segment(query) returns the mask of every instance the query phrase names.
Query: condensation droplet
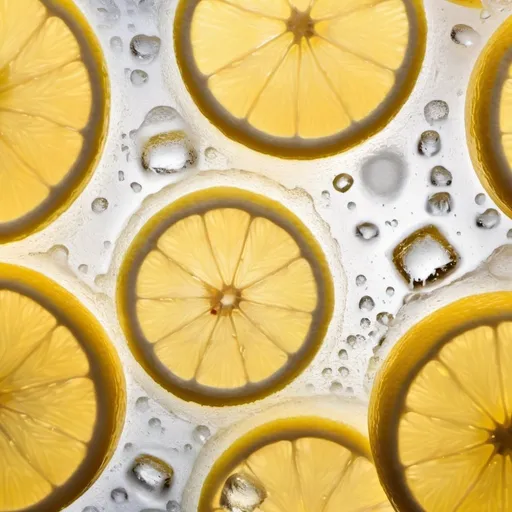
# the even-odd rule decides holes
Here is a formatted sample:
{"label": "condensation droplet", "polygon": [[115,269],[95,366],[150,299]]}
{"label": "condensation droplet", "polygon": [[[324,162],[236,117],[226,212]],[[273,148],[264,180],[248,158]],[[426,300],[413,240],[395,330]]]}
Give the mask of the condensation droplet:
{"label": "condensation droplet", "polygon": [[389,296],[393,296],[395,292],[394,288],[392,287],[387,287],[386,290],[387,295]]}
{"label": "condensation droplet", "polygon": [[352,210],[351,211],[355,209],[356,207],[356,203],[354,202],[349,202],[347,205],[348,210]]}
{"label": "condensation droplet", "polygon": [[367,318],[363,318],[360,320],[360,324],[361,328],[366,329],[370,327],[371,323],[371,321]]}
{"label": "condensation droplet", "polygon": [[507,238],[510,239],[512,239],[512,229],[511,229],[509,230],[508,230],[507,234]]}
{"label": "condensation droplet", "polygon": [[333,187],[339,192],[344,193],[348,192],[351,188],[354,182],[354,180],[352,176],[346,173],[343,173],[336,176],[333,181]]}
{"label": "condensation droplet", "polygon": [[420,139],[418,145],[418,149],[419,153],[427,157],[431,157],[439,153],[441,149],[441,140],[440,136],[438,132],[433,130],[427,130],[421,134]]}
{"label": "condensation droplet", "polygon": [[466,47],[470,47],[478,43],[480,39],[480,35],[471,27],[467,25],[463,24],[456,24],[452,29],[451,34],[451,38],[453,42],[459,45]]}
{"label": "condensation droplet", "polygon": [[381,197],[389,198],[397,195],[402,188],[405,180],[405,166],[402,158],[397,154],[390,152],[385,152],[372,157],[363,163],[361,170],[361,179],[366,189],[372,194]]}
{"label": "condensation droplet", "polygon": [[355,232],[358,237],[362,238],[367,241],[376,238],[379,234],[379,230],[377,226],[372,223],[366,222],[360,224],[356,226],[356,230]]}
{"label": "condensation droplet", "polygon": [[324,205],[325,206],[329,207],[331,203],[331,198],[330,194],[327,190],[323,190],[321,194]]}
{"label": "condensation droplet", "polygon": [[485,194],[481,193],[480,193],[475,196],[475,203],[480,206],[484,204],[486,200],[486,198]]}
{"label": "condensation droplet", "polygon": [[93,506],[87,506],[81,511],[84,512],[99,512],[98,508],[97,508]]}
{"label": "condensation droplet", "polygon": [[453,207],[452,199],[450,194],[446,192],[438,192],[430,196],[427,201],[427,209],[428,213],[434,216],[443,216],[447,215],[452,211]]}
{"label": "condensation droplet", "polygon": [[490,208],[485,211],[477,216],[476,221],[476,225],[481,228],[486,229],[490,229],[494,228],[499,225],[500,221],[500,216],[497,210]]}
{"label": "condensation droplet", "polygon": [[216,149],[212,147],[208,147],[205,151],[205,156],[208,161],[213,161],[218,157],[218,153]]}
{"label": "condensation droplet", "polygon": [[322,371],[322,376],[326,378],[330,377],[332,374],[332,369],[330,368],[324,368]]}
{"label": "condensation droplet", "polygon": [[441,100],[433,100],[426,105],[424,109],[424,114],[426,121],[430,124],[437,122],[445,121],[448,117],[449,113],[449,106],[445,101]]}
{"label": "condensation droplet", "polygon": [[367,280],[365,276],[363,275],[358,275],[356,278],[356,285],[359,286],[363,286],[366,284]]}
{"label": "condensation droplet", "polygon": [[86,274],[87,274],[88,270],[88,265],[84,264],[80,264],[82,265],[79,265],[78,269],[81,273]]}
{"label": "condensation droplet", "polygon": [[127,491],[123,488],[117,488],[111,491],[111,499],[116,503],[123,503],[127,501],[128,501],[128,495]]}
{"label": "condensation droplet", "polygon": [[343,391],[343,387],[341,383],[337,381],[333,381],[330,386],[329,391],[334,394],[339,394]]}
{"label": "condensation droplet", "polygon": [[101,213],[108,209],[109,204],[107,199],[102,197],[97,197],[99,198],[94,199],[91,205],[93,212],[97,213]]}
{"label": "condensation droplet", "polygon": [[187,444],[184,445],[184,450],[185,452],[189,452],[192,451],[193,448],[192,445],[187,443]]}
{"label": "condensation droplet", "polygon": [[121,182],[125,180],[125,175],[123,171],[118,171],[118,180]]}
{"label": "condensation droplet", "polygon": [[129,452],[133,451],[134,447],[133,443],[126,443],[124,446],[124,450],[127,452]]}
{"label": "condensation droplet", "polygon": [[354,347],[356,344],[357,340],[356,336],[352,335],[349,335],[347,338],[346,342],[352,347]]}
{"label": "condensation droplet", "polygon": [[348,354],[346,350],[345,349],[341,349],[338,353],[338,357],[342,360],[348,360]]}
{"label": "condensation droplet", "polygon": [[166,512],[180,512],[181,508],[179,503],[173,500],[171,501],[169,501],[166,506]]}
{"label": "condensation droplet", "polygon": [[130,46],[130,50],[133,56],[146,63],[153,61],[157,56],[160,50],[161,42],[160,38],[155,36],[149,36],[142,34],[138,34],[131,39]]}
{"label": "condensation droplet", "polygon": [[130,80],[133,85],[138,87],[142,86],[149,81],[149,77],[148,73],[144,71],[139,69],[134,69],[130,74]]}
{"label": "condensation droplet", "polygon": [[348,368],[343,366],[338,369],[338,373],[339,373],[341,377],[347,377],[349,374],[350,373]]}
{"label": "condensation droplet", "polygon": [[389,313],[385,312],[380,312],[382,313],[378,313],[376,318],[377,320],[381,325],[388,326],[393,319],[393,315]]}
{"label": "condensation droplet", "polygon": [[200,444],[205,444],[211,435],[210,429],[206,426],[202,425],[198,425],[193,431],[192,434],[193,440]]}
{"label": "condensation droplet", "polygon": [[131,189],[136,193],[140,193],[142,189],[142,187],[139,183],[135,182],[132,182],[130,185]]}
{"label": "condensation droplet", "polygon": [[374,309],[375,305],[374,300],[369,296],[364,296],[360,299],[359,304],[359,309],[365,311],[371,311]]}
{"label": "condensation droplet", "polygon": [[135,407],[138,412],[144,413],[148,411],[149,409],[149,398],[144,396],[137,398],[136,402],[135,403]]}
{"label": "condensation droplet", "polygon": [[158,418],[154,417],[149,419],[148,424],[150,428],[161,430],[161,420]]}
{"label": "condensation droplet", "polygon": [[123,49],[123,43],[121,38],[117,36],[115,36],[110,39],[110,48],[116,53],[121,53]]}
{"label": "condensation droplet", "polygon": [[434,167],[431,171],[430,178],[431,183],[435,186],[442,187],[451,185],[453,181],[453,177],[451,172],[444,167],[439,165]]}
{"label": "condensation droplet", "polygon": [[491,15],[490,11],[486,9],[482,9],[480,13],[480,19],[484,21],[489,19],[491,16]]}
{"label": "condensation droplet", "polygon": [[112,244],[111,242],[107,240],[108,241],[104,241],[103,245],[105,249],[111,249],[109,248],[113,245]]}

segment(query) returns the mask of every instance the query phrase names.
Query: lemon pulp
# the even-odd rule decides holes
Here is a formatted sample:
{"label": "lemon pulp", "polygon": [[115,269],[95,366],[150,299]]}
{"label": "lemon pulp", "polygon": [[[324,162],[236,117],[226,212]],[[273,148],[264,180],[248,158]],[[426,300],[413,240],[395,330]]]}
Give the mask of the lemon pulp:
{"label": "lemon pulp", "polygon": [[76,299],[47,279],[32,271],[8,265],[0,265],[0,450],[2,461],[0,468],[0,511],[49,510],[59,510],[72,501],[90,485],[110,455],[121,427],[124,410],[122,380],[118,362],[100,326]]}
{"label": "lemon pulp", "polygon": [[488,192],[499,206],[508,216],[512,216],[512,45],[512,18],[509,17],[492,37],[480,56],[472,74],[466,110],[468,140],[471,156],[479,177]]}
{"label": "lemon pulp", "polygon": [[107,80],[99,45],[83,17],[71,0],[5,0],[0,3],[1,28],[0,33],[0,153],[2,157],[0,176],[0,241],[7,241],[25,236],[47,224],[68,205],[88,180],[101,149],[106,128],[106,112],[108,101]]}
{"label": "lemon pulp", "polygon": [[398,510],[422,510],[435,512],[468,511],[507,511],[512,507],[512,359],[512,294],[505,292],[470,297],[452,304],[431,315],[411,329],[395,346],[377,377],[370,410],[370,437],[377,467],[388,494]]}
{"label": "lemon pulp", "polygon": [[266,498],[255,510],[259,512],[335,512],[392,511],[391,507],[379,482],[376,471],[370,459],[367,440],[358,432],[349,427],[333,421],[315,417],[303,417],[273,421],[248,433],[233,444],[214,464],[203,486],[198,511],[205,512],[225,510],[221,505],[223,487],[231,475],[241,475],[253,482],[263,491]]}
{"label": "lemon pulp", "polygon": [[122,269],[118,293],[121,318],[132,350],[148,372],[162,385],[182,398],[218,405],[238,403],[267,394],[288,382],[308,363],[322,341],[332,312],[332,285],[324,256],[312,236],[296,217],[277,203],[239,189],[215,188],[186,196],[155,216],[138,235],[129,251]]}
{"label": "lemon pulp", "polygon": [[268,0],[261,2],[250,0],[181,0],[175,22],[175,43],[178,62],[186,85],[202,112],[227,135],[255,149],[285,157],[311,158],[341,151],[361,142],[384,126],[395,115],[413,87],[422,62],[425,43],[425,23],[422,4],[420,0]]}

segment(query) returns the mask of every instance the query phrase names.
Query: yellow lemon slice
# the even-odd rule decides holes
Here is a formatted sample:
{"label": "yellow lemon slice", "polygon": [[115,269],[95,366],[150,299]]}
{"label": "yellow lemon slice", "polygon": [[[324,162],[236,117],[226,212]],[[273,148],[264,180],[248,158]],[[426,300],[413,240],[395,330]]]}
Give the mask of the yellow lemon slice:
{"label": "yellow lemon slice", "polygon": [[479,58],[472,75],[466,110],[468,140],[472,159],[481,182],[497,204],[508,216],[512,216],[512,188],[511,184],[512,174],[512,19],[510,16],[493,36]]}
{"label": "yellow lemon slice", "polygon": [[361,142],[381,129],[395,115],[407,98],[416,80],[424,56],[426,27],[421,0],[182,0],[178,7],[175,22],[175,45],[178,62],[185,84],[202,113],[229,137],[259,151],[287,158],[313,158],[345,150]]}
{"label": "yellow lemon slice", "polygon": [[88,311],[75,298],[48,279],[32,271],[10,265],[0,264],[0,456],[0,511],[59,510],[77,498],[96,478],[113,451],[124,417],[124,395],[123,380],[119,362],[101,327]]}
{"label": "yellow lemon slice", "polygon": [[381,486],[369,453],[368,441],[356,430],[340,423],[322,418],[308,416],[273,421],[251,431],[231,445],[214,464],[206,479],[201,492],[198,512],[236,510],[235,506],[243,503],[246,507],[238,509],[254,512],[334,512],[393,511]]}
{"label": "yellow lemon slice", "polygon": [[429,512],[509,511],[512,507],[512,293],[502,292],[471,296],[444,307],[418,323],[405,334],[394,347],[378,373],[373,390],[370,411],[370,438],[375,461],[382,483],[397,510],[422,510]]}
{"label": "yellow lemon slice", "polygon": [[242,403],[263,396],[284,386],[309,363],[322,341],[332,313],[333,301],[333,286],[324,255],[313,237],[298,218],[279,204],[253,193],[231,188],[213,188],[186,196],[162,211],[150,220],[137,236],[129,250],[120,273],[118,296],[120,317],[132,351],[148,373],[164,387],[181,398],[214,405]]}
{"label": "yellow lemon slice", "polygon": [[108,85],[99,44],[79,11],[71,0],[5,0],[0,3],[0,153],[3,157],[0,172],[0,242],[23,237],[45,226],[70,204],[89,179],[101,149],[107,125]]}

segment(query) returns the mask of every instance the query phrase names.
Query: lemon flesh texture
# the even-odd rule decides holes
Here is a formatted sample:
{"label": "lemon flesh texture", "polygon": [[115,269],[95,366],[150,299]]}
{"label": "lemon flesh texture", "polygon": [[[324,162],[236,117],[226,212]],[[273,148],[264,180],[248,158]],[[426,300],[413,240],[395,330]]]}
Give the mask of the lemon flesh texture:
{"label": "lemon flesh texture", "polygon": [[[403,0],[305,0],[243,1],[200,0],[195,2],[183,2],[177,20],[177,54],[187,87],[195,80],[197,87],[192,89],[192,95],[200,105],[209,104],[204,110],[223,130],[223,119],[234,127],[233,133],[244,142],[263,150],[270,137],[276,138],[274,151],[278,152],[288,145],[292,156],[300,156],[305,144],[314,144],[306,151],[322,153],[336,139],[338,143],[345,136],[363,140],[368,136],[368,125],[377,124],[374,114],[394,101],[403,87],[404,64],[411,42],[416,42],[417,60],[421,61],[423,44],[411,36],[411,12],[419,6]],[[416,26],[413,31],[422,32]],[[407,77],[413,83],[415,78]]]}
{"label": "lemon flesh texture", "polygon": [[0,0],[0,18],[2,22],[0,33],[0,152],[2,159],[0,174],[0,241],[22,237],[43,226],[65,207],[88,178],[100,148],[104,127],[104,111],[107,100],[104,88],[106,79],[97,68],[100,51],[97,44],[78,11],[69,1],[60,2],[33,0]]}
{"label": "lemon flesh texture", "polygon": [[[294,418],[285,422],[287,430],[281,432],[279,424],[273,427],[273,441],[260,440],[258,434],[250,433],[247,440],[240,440],[226,452],[212,470],[203,488],[199,511],[224,510],[220,505],[223,485],[231,474],[241,474],[247,476],[265,490],[266,498],[256,511],[261,512],[338,512],[389,511],[393,510],[379,482],[375,467],[358,444],[360,434],[353,432],[348,428],[333,434],[328,430],[336,423],[315,418],[313,431],[303,436],[300,427],[298,433],[294,428]],[[243,460],[237,463],[242,450]],[[304,425],[304,418],[296,422]],[[319,434],[320,427],[327,427]]]}
{"label": "lemon flesh texture", "polygon": [[[273,389],[295,375],[310,358],[322,340],[331,312],[331,283],[326,264],[309,233],[289,231],[276,222],[290,214],[286,210],[263,198],[263,204],[270,210],[281,208],[274,219],[259,216],[265,209],[253,210],[255,196],[250,193],[243,207],[216,207],[234,193],[243,198],[244,191],[228,191],[223,199],[215,200],[217,192],[207,191],[203,198],[193,194],[183,199],[183,206],[192,204],[198,207],[205,200],[214,202],[201,212],[182,216],[155,238],[153,230],[137,235],[148,246],[148,236],[154,239],[136,271],[130,265],[120,274],[135,275],[132,285],[120,292],[121,315],[129,319],[125,327],[132,347],[150,373],[173,392],[190,400],[187,390],[192,391],[192,398],[201,401],[217,397],[217,405],[225,405],[231,400],[243,402],[244,397]],[[126,296],[133,292],[133,305],[126,305]],[[171,215],[161,212],[163,222]],[[180,216],[180,206],[173,208]],[[139,336],[132,336],[134,330],[140,332]]]}
{"label": "lemon flesh texture", "polygon": [[[388,482],[390,495],[398,500],[396,504],[406,510],[424,510],[428,512],[477,511],[509,511],[512,506],[512,321],[498,318],[485,324],[462,329],[440,341],[434,353],[431,349],[420,361],[409,344],[408,370],[417,366],[417,372],[410,371],[408,380],[404,381],[390,368],[385,368],[378,393],[393,393],[401,388],[402,400],[394,399],[395,408],[388,409],[391,402],[376,404],[381,416],[377,421],[391,423],[390,437],[375,437],[375,445],[379,454],[384,448],[376,443],[385,443],[392,439],[394,469],[384,477]],[[376,457],[377,462],[385,460],[382,475],[391,470],[389,459]],[[404,343],[401,348],[404,352],[400,358],[407,357],[408,346]],[[390,358],[392,366],[400,364],[391,352]],[[411,338],[407,342],[422,344],[421,338]],[[407,502],[401,501],[404,495],[410,496]],[[397,384],[390,384],[389,379],[397,379]],[[492,307],[493,297],[487,300]],[[457,313],[445,311],[444,315]],[[511,296],[507,300],[510,308]],[[443,322],[439,315],[438,322]]]}

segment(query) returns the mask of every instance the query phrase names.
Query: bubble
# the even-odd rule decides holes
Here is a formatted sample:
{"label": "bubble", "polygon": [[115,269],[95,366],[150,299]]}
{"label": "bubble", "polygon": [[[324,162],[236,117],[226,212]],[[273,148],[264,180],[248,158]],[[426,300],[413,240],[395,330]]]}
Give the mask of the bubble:
{"label": "bubble", "polygon": [[210,438],[211,434],[210,429],[206,426],[202,425],[198,425],[193,431],[192,434],[193,440],[200,444],[205,444],[208,439]]}
{"label": "bubble", "polygon": [[435,186],[442,187],[451,185],[453,181],[452,173],[444,167],[439,165],[434,167],[431,171],[430,178],[431,183]]}
{"label": "bubble", "polygon": [[379,313],[378,313],[376,318],[378,323],[385,326],[389,326],[390,323],[393,319],[394,318],[392,314],[385,312],[381,312]]}
{"label": "bubble", "polygon": [[440,136],[438,132],[433,130],[429,130],[422,133],[418,145],[418,149],[419,153],[427,157],[431,157],[439,153],[441,149],[441,141]]}
{"label": "bubble", "polygon": [[91,205],[92,210],[96,213],[101,213],[108,209],[109,204],[107,199],[102,197],[97,197],[99,198],[94,199]]}
{"label": "bubble", "polygon": [[430,196],[427,201],[427,212],[434,216],[444,216],[449,214],[452,210],[453,206],[452,199],[450,194],[446,192],[438,192]]}
{"label": "bubble", "polygon": [[443,121],[447,119],[449,114],[449,106],[445,101],[441,100],[433,100],[426,105],[424,109],[424,114],[426,121],[430,124],[437,122]]}
{"label": "bubble", "polygon": [[481,193],[480,193],[475,196],[475,203],[480,206],[484,204],[486,200],[486,198],[485,194]]}
{"label": "bubble", "polygon": [[395,292],[395,289],[392,287],[387,287],[386,290],[387,295],[389,296],[393,296]]}
{"label": "bubble", "polygon": [[322,371],[322,376],[326,378],[330,377],[332,374],[332,369],[330,368],[324,368]]}
{"label": "bubble", "polygon": [[456,24],[452,29],[451,34],[451,38],[453,42],[459,45],[466,47],[470,47],[478,43],[480,39],[480,35],[471,27],[467,25],[463,24]]}
{"label": "bubble", "polygon": [[352,211],[353,210],[356,208],[356,203],[354,202],[350,202],[347,204],[347,208]]}
{"label": "bubble", "polygon": [[173,468],[165,462],[158,458],[151,455],[144,454],[137,457],[134,461],[129,471],[129,476],[133,483],[141,489],[156,494],[164,494],[171,486],[174,474]]}
{"label": "bubble", "polygon": [[145,396],[144,396],[137,398],[137,399],[135,403],[135,407],[137,411],[143,413],[148,411],[149,409],[149,398]]}
{"label": "bubble", "polygon": [[371,321],[367,318],[362,318],[360,322],[360,324],[361,328],[366,329],[370,327],[371,323]]}
{"label": "bubble", "polygon": [[148,73],[144,71],[139,69],[136,69],[131,72],[130,76],[130,80],[133,85],[138,87],[142,86],[149,81],[149,77]]}
{"label": "bubble", "polygon": [[500,221],[500,217],[499,213],[496,209],[490,208],[484,212],[478,215],[476,219],[476,226],[485,229],[492,229],[499,225]]}
{"label": "bubble", "polygon": [[161,44],[160,38],[155,36],[149,36],[142,34],[138,34],[131,39],[130,46],[130,50],[133,56],[146,63],[153,61],[157,56],[160,50]]}
{"label": "bubble", "polygon": [[127,491],[123,488],[117,488],[111,491],[111,498],[115,503],[119,504],[128,501],[128,495]]}
{"label": "bubble", "polygon": [[221,494],[220,503],[222,508],[230,512],[253,512],[263,503],[267,496],[267,492],[261,483],[254,477],[248,474],[240,473],[235,473],[226,480]]}
{"label": "bubble", "polygon": [[341,383],[337,381],[333,381],[330,386],[329,391],[334,394],[339,394],[343,391],[343,387]]}
{"label": "bubble", "polygon": [[88,270],[88,265],[84,264],[80,264],[82,265],[79,265],[78,269],[81,273],[86,274],[87,274]]}
{"label": "bubble", "polygon": [[121,53],[123,49],[123,43],[121,38],[117,36],[115,36],[110,39],[110,47],[114,53]]}
{"label": "bubble", "polygon": [[180,512],[181,508],[179,503],[173,500],[171,501],[169,501],[166,506],[166,511],[169,512]]}
{"label": "bubble", "polygon": [[356,285],[359,286],[363,286],[366,284],[367,280],[365,276],[363,275],[358,275],[356,278]]}
{"label": "bubble", "polygon": [[349,191],[353,185],[354,180],[352,176],[346,173],[343,173],[336,176],[333,181],[333,186],[338,192],[345,193]]}
{"label": "bubble", "polygon": [[131,189],[136,193],[140,193],[142,189],[142,187],[139,183],[135,182],[132,182],[130,185]]}
{"label": "bubble", "polygon": [[125,180],[125,176],[124,172],[120,170],[119,172],[118,170],[118,181],[122,182],[123,181]]}
{"label": "bubble", "polygon": [[150,138],[144,147],[142,154],[142,165],[145,170],[151,171],[157,174],[173,174],[184,170],[192,166],[196,160],[196,153],[189,138],[184,131],[176,131],[159,134]]}
{"label": "bubble", "polygon": [[367,241],[376,238],[379,234],[379,230],[377,226],[372,223],[366,222],[360,224],[356,226],[356,236],[362,238]]}
{"label": "bubble", "polygon": [[350,372],[348,368],[343,366],[338,369],[338,373],[339,373],[341,377],[346,377],[348,376]]}
{"label": "bubble", "polygon": [[153,417],[154,418],[150,418],[148,422],[149,427],[153,429],[161,429],[161,421],[159,418]]}
{"label": "bubble", "polygon": [[359,304],[359,309],[365,311],[371,311],[374,309],[375,305],[374,300],[369,296],[364,296],[360,299]]}
{"label": "bubble", "polygon": [[361,170],[361,178],[364,185],[371,194],[381,197],[389,198],[397,195],[402,188],[405,180],[405,166],[402,158],[398,155],[391,152],[386,152],[375,156],[363,163]]}

